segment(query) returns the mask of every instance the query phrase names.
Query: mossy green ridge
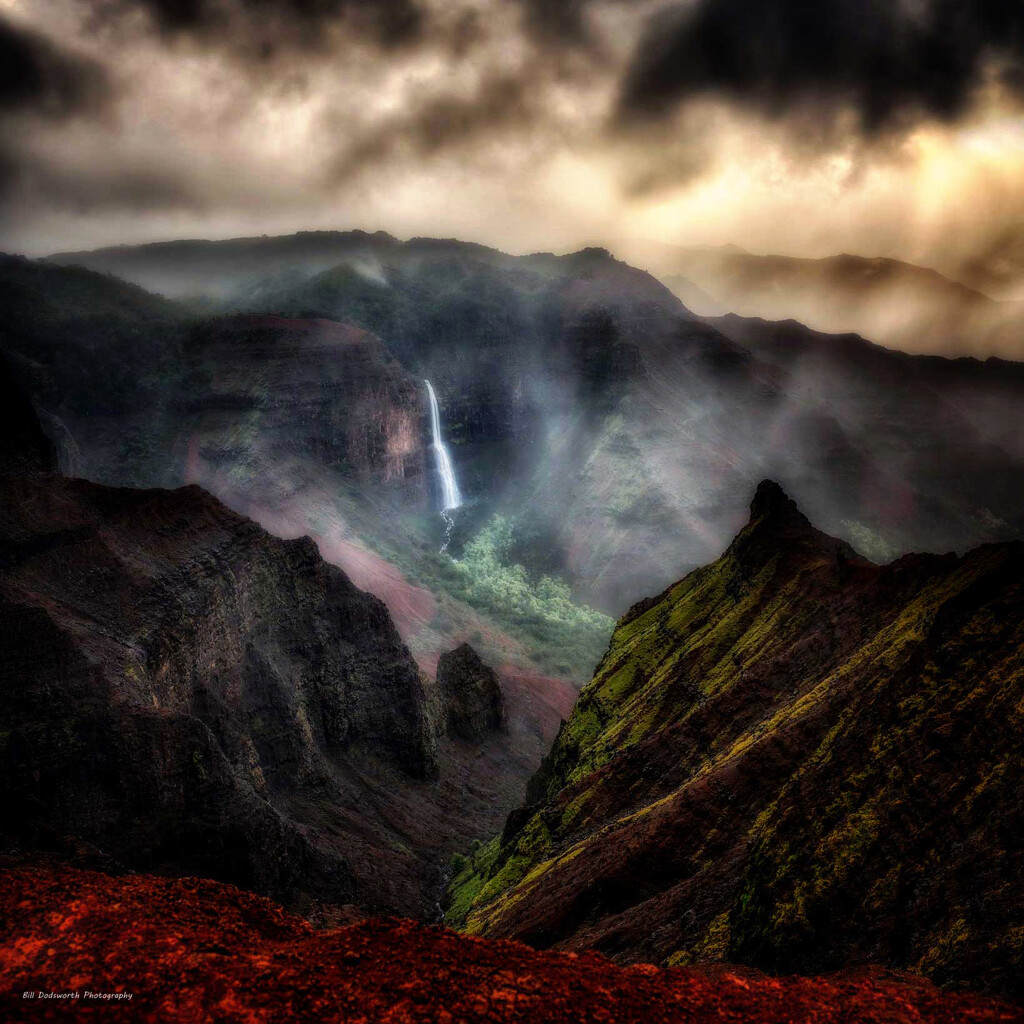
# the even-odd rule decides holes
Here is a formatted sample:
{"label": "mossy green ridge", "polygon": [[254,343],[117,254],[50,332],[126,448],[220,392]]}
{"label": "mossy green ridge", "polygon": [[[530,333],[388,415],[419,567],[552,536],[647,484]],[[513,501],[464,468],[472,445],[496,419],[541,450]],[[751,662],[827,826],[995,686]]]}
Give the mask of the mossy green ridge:
{"label": "mossy green ridge", "polygon": [[867,961],[1021,997],[1024,920],[1022,721],[1024,714],[1024,544],[987,545],[963,556],[912,555],[880,568],[814,528],[776,484],[765,480],[755,494],[749,522],[721,558],[631,609],[619,622],[605,656],[502,835],[452,880],[448,921],[470,932],[565,948],[595,947],[620,960],[677,964],[723,959],[778,971],[819,972]]}

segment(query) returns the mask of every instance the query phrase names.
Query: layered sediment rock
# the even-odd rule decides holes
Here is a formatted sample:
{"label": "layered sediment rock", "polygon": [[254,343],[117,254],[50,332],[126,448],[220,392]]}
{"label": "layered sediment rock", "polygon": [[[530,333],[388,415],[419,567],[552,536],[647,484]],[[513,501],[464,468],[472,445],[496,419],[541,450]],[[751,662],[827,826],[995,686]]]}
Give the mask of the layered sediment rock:
{"label": "layered sediment rock", "polygon": [[425,397],[422,383],[404,371],[378,337],[358,328],[330,321],[242,315],[215,319],[200,327],[192,341],[195,357],[189,360],[197,386],[188,388],[178,417],[190,432],[190,459],[201,458],[207,474],[225,473],[236,487],[274,488],[275,475],[286,474],[294,460],[310,460],[321,471],[334,471],[358,483],[407,492],[408,498],[421,502],[426,498],[424,425]]}

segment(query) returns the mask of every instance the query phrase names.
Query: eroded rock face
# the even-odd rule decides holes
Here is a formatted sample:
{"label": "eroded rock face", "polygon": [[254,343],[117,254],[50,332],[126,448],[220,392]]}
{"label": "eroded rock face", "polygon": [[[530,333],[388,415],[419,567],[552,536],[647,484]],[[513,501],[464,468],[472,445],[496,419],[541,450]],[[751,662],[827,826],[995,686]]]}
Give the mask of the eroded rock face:
{"label": "eroded rock face", "polygon": [[6,318],[0,326],[0,347],[11,360],[14,376],[40,410],[45,433],[56,442],[62,471],[113,485],[170,486],[195,481],[244,511],[254,499],[265,505],[286,494],[306,489],[321,476],[349,482],[405,507],[426,505],[425,395],[421,381],[401,366],[377,336],[356,326],[319,319],[287,318],[271,314],[197,317],[194,312],[117,280],[77,268],[63,268],[0,254],[0,297]]}
{"label": "eroded rock face", "polygon": [[479,740],[502,727],[504,715],[504,700],[497,675],[467,642],[441,656],[437,668],[437,683],[442,710],[443,725],[448,734],[470,741]]}
{"label": "eroded rock face", "polygon": [[[277,896],[303,908],[315,899],[420,912],[433,896],[430,872],[391,835],[380,790],[408,788],[437,773],[435,738],[426,723],[422,677],[380,600],[355,588],[341,571],[323,561],[309,538],[280,541],[194,485],[173,491],[119,489],[61,477],[31,408],[2,374],[6,426],[0,463],[0,634],[4,635],[0,695],[0,799],[10,810],[2,825],[6,845],[88,845],[107,858],[134,867],[209,875]],[[403,860],[388,872],[378,870],[392,856]]]}
{"label": "eroded rock face", "polygon": [[190,436],[190,460],[202,459],[207,475],[226,474],[241,489],[248,483],[264,491],[292,460],[313,459],[318,466],[364,484],[405,493],[410,500],[422,502],[426,496],[424,428],[425,393],[421,382],[403,370],[378,337],[357,327],[329,321],[241,315],[212,320],[198,328],[191,344],[194,386],[183,397],[178,420]]}
{"label": "eroded rock face", "polygon": [[[509,728],[468,744],[439,723],[438,687],[421,676],[380,601],[353,586],[346,574],[323,562],[310,539],[278,540],[195,485],[174,490],[131,490],[64,478],[54,471],[54,454],[30,405],[0,372],[4,428],[0,442],[0,798],[12,811],[0,820],[0,850],[49,851],[78,863],[210,876],[266,893],[315,918],[335,919],[337,904],[434,920],[451,854],[499,828],[551,738],[538,730],[535,708],[551,695],[550,681],[511,680],[513,709]],[[572,698],[561,693],[558,708],[566,715]]]}
{"label": "eroded rock face", "polygon": [[38,825],[87,840],[125,863],[209,874],[289,898],[301,891],[336,900],[379,897],[354,876],[342,843],[324,843],[305,830],[295,800],[350,800],[349,772],[364,762],[415,779],[436,771],[424,723],[421,679],[381,600],[355,589],[341,571],[323,562],[310,540],[278,541],[195,486],[169,492],[123,490],[40,474],[5,478],[0,507],[0,625],[5,638],[2,709],[3,786],[9,803],[19,808],[17,828]]}

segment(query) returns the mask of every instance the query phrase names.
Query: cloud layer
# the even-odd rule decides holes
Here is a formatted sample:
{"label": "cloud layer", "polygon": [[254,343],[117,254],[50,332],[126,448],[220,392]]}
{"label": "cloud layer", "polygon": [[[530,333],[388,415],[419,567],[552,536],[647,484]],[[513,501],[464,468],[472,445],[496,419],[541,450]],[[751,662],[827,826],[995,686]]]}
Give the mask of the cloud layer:
{"label": "cloud layer", "polygon": [[868,136],[906,129],[921,121],[953,122],[966,115],[988,76],[993,74],[1018,98],[1024,86],[1024,6],[1002,0],[751,0],[698,0],[697,4],[665,9],[653,18],[623,80],[622,103],[624,112],[657,117],[680,102],[713,93],[777,119],[810,110],[817,118],[828,120],[845,110],[856,114],[856,128]]}
{"label": "cloud layer", "polygon": [[31,113],[47,119],[61,119],[77,113],[94,112],[102,108],[109,96],[109,83],[104,67],[98,62],[63,50],[41,33],[17,26],[0,17],[0,110],[4,113]]}
{"label": "cloud layer", "polygon": [[[689,0],[127,0],[0,0],[0,224],[11,247],[35,252],[142,238],[355,225],[408,233],[459,234],[511,248],[544,248],[640,234],[669,242],[725,242],[811,253],[847,248],[953,265],[992,252],[1014,251],[1024,213],[1011,185],[1024,170],[1024,140],[1018,115],[1024,86],[1024,14],[1018,4],[945,0]],[[949,241],[961,218],[944,183],[956,180],[962,202],[976,196],[978,222]]]}

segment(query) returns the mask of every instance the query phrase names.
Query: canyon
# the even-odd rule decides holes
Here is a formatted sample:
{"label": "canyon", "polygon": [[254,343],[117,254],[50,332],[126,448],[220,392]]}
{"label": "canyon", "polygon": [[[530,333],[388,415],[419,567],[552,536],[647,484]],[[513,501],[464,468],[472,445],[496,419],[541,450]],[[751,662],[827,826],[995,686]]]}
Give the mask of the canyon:
{"label": "canyon", "polygon": [[[0,864],[55,901],[130,892],[190,894],[162,876],[199,875],[270,897],[311,924],[273,916],[267,956],[320,958],[336,944],[439,964],[512,955],[535,977],[580,991],[579,960],[596,981],[600,1012],[690,993],[720,1005],[738,995],[721,971],[738,972],[757,1010],[785,991],[830,1021],[844,1000],[924,999],[935,1019],[955,1019],[955,999],[918,980],[1020,1000],[1019,732],[1021,620],[1024,367],[1013,362],[917,356],[787,322],[692,313],[659,280],[600,249],[516,257],[467,243],[348,232],[74,253],[47,261],[1,257],[0,624],[10,638],[0,736],[6,802]],[[487,942],[404,924],[350,923],[371,914],[447,923]],[[459,1001],[443,986],[425,999],[424,1014]],[[229,907],[251,898],[214,886],[203,896]],[[242,932],[194,939],[228,949]],[[201,983],[239,999],[217,971]],[[821,975],[862,969],[863,977],[833,982]],[[260,989],[271,1004],[288,986]],[[235,955],[223,970],[246,975]]]}
{"label": "canyon", "polygon": [[[517,257],[456,240],[398,239],[381,234],[323,232],[269,239],[159,245],[63,255],[38,268],[72,273],[69,262],[111,271],[173,294],[179,307],[341,322],[373,333],[416,383],[428,378],[435,388],[464,502],[455,519],[450,552],[456,559],[496,514],[510,521],[523,566],[536,580],[545,573],[568,583],[576,601],[611,615],[720,554],[743,523],[747,495],[763,476],[779,480],[821,526],[881,562],[913,550],[956,550],[1020,535],[1024,452],[1019,434],[1007,426],[1024,415],[1024,371],[1014,362],[907,355],[851,335],[824,335],[792,321],[772,322],[737,315],[698,317],[655,278],[596,248],[561,256],[542,253]],[[443,543],[444,525],[430,511],[438,501],[427,489],[396,510],[389,488],[360,482],[344,510],[345,532],[436,592],[446,570],[415,547]],[[559,673],[581,683],[603,651],[595,643]],[[429,443],[426,396],[422,396],[419,447]],[[307,477],[322,468],[319,459],[302,458]],[[852,266],[845,271],[852,289],[864,277]],[[36,389],[40,406],[61,416]],[[402,518],[400,531],[379,523]],[[332,495],[345,489],[332,479]]]}
{"label": "canyon", "polygon": [[[496,721],[487,704],[476,711],[477,675],[490,672],[487,700],[504,702],[496,675],[476,658],[476,674],[448,673],[443,692],[419,670],[380,599],[357,589],[341,570],[323,561],[310,539],[279,540],[193,484],[173,490],[115,488],[61,475],[55,451],[5,367],[0,367],[3,427],[0,456],[0,616],[5,642],[0,745],[4,848],[10,852],[50,851],[78,863],[215,877],[268,894],[311,916],[337,914],[344,904],[427,918],[435,914],[448,857],[502,820],[546,744],[530,698],[532,679],[511,682],[507,709]],[[473,722],[471,743],[447,722]],[[541,712],[559,701],[557,690],[536,703]]]}

